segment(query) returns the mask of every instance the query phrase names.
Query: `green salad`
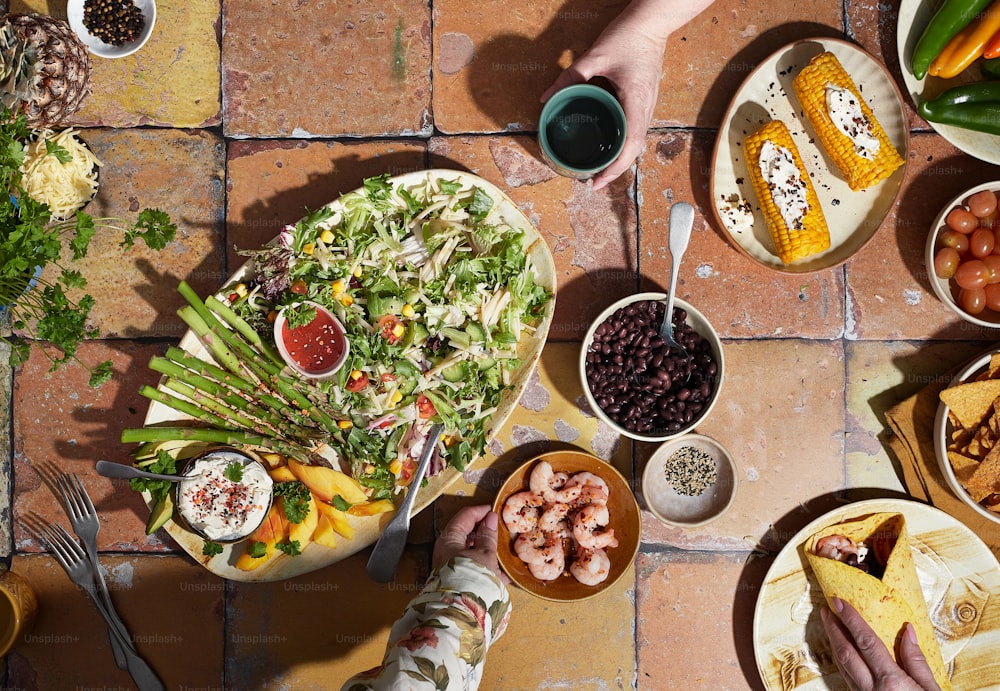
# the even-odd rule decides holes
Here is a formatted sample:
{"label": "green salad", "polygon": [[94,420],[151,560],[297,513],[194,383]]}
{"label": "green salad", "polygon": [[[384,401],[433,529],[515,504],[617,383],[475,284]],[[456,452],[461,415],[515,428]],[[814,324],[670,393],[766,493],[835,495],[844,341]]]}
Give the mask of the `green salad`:
{"label": "green salad", "polygon": [[[180,312],[221,366],[214,373],[176,349],[150,365],[168,375],[165,385],[142,393],[209,424],[207,429],[173,435],[206,441],[244,442],[302,459],[335,461],[372,491],[372,499],[390,497],[397,486],[407,485],[431,425],[443,421],[446,431],[435,473],[446,464],[460,470],[485,450],[490,420],[519,365],[517,343],[540,323],[553,294],[537,282],[524,231],[506,224],[494,210],[494,199],[483,189],[443,178],[428,177],[418,184],[404,187],[385,176],[365,180],[363,188],[283,229],[275,243],[249,253],[252,268],[241,279],[201,304],[185,285],[181,291],[192,305]],[[290,372],[274,351],[273,320],[282,307],[290,325],[310,323],[316,311],[306,301],[327,307],[344,326],[349,344],[348,360],[331,381],[307,381]],[[163,441],[172,434],[155,427],[123,433],[123,441]],[[199,377],[235,389],[206,394]]]}

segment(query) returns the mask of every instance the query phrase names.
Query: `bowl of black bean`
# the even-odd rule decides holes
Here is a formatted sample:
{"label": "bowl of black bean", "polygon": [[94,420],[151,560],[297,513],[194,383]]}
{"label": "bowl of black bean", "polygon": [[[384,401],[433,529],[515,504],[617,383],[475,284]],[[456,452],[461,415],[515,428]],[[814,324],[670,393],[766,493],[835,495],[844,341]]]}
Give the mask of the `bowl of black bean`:
{"label": "bowl of black bean", "polygon": [[707,318],[691,305],[675,298],[673,317],[674,335],[685,351],[669,347],[658,335],[665,308],[665,295],[661,293],[639,293],[614,303],[596,319],[586,334],[581,354],[580,367],[585,396],[597,417],[626,437],[642,441],[665,441],[689,432],[705,419],[718,399],[723,380],[724,362],[721,340]]}
{"label": "bowl of black bean", "polygon": [[121,58],[138,51],[150,37],[156,20],[155,0],[69,0],[67,4],[67,21],[92,54],[106,58]]}

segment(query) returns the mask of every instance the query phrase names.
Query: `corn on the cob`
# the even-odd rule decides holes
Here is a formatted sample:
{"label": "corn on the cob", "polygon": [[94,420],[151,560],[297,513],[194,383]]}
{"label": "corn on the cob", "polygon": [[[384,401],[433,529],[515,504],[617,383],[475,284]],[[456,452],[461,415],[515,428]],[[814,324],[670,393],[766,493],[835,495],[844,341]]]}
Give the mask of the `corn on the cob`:
{"label": "corn on the cob", "polygon": [[[825,52],[813,58],[793,80],[793,89],[822,146],[845,178],[852,190],[859,190],[875,185],[891,175],[904,162],[861,94],[856,85],[833,53]],[[832,88],[831,96],[836,98],[838,89],[849,93],[847,108],[855,114],[845,124],[855,138],[842,131],[831,116],[828,104],[828,91]]]}
{"label": "corn on the cob", "polygon": [[[788,264],[824,251],[830,247],[830,235],[821,206],[796,146],[786,125],[780,121],[771,121],[743,140],[743,148],[749,174],[777,254],[783,263]],[[766,146],[768,142],[775,148],[769,152],[772,156],[787,157],[798,173],[786,180],[768,180],[760,166],[762,150],[767,153]],[[797,212],[787,207],[789,199],[796,199],[805,206]],[[776,195],[785,200],[785,214],[782,213],[782,205],[775,199]]]}

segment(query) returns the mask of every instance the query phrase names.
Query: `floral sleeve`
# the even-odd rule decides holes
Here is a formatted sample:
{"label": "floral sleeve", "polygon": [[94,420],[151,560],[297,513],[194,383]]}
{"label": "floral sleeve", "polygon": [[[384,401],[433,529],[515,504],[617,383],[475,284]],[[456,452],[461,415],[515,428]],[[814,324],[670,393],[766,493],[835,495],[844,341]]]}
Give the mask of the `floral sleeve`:
{"label": "floral sleeve", "polygon": [[491,571],[474,560],[464,557],[455,557],[432,573],[424,589],[411,601],[403,615],[392,627],[385,656],[380,666],[351,678],[342,686],[342,691],[414,689],[424,690],[465,689],[472,691],[478,688],[487,649],[505,631],[511,610],[510,599],[506,588]]}

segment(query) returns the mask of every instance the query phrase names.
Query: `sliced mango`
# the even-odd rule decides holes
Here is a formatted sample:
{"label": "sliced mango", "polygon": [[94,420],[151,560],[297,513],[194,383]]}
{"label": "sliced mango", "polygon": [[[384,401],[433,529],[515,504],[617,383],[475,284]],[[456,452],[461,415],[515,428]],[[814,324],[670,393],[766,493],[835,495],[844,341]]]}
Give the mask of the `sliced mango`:
{"label": "sliced mango", "polygon": [[381,499],[353,505],[348,509],[347,513],[357,516],[372,516],[387,512],[395,511],[395,505],[391,500],[385,499]]}
{"label": "sliced mango", "polygon": [[327,517],[331,523],[334,530],[342,536],[348,539],[352,539],[354,535],[354,530],[348,521],[344,512],[323,501],[316,501],[316,505],[321,515]]}
{"label": "sliced mango", "polygon": [[310,494],[309,503],[309,509],[304,519],[298,523],[293,523],[289,522],[289,541],[299,541],[299,550],[304,550],[308,543],[313,539],[313,535],[318,523],[318,514],[315,501]]}
{"label": "sliced mango", "polygon": [[265,544],[265,555],[260,557],[253,557],[245,552],[238,557],[235,565],[239,570],[251,571],[256,569],[280,553],[275,547],[276,543],[284,540],[288,532],[287,521],[284,516],[284,509],[280,500],[273,503],[265,519],[249,538],[245,544],[247,548],[256,541]]}
{"label": "sliced mango", "polygon": [[288,466],[284,464],[284,466],[273,467],[268,470],[268,473],[275,483],[291,481],[296,481],[297,478]]}
{"label": "sliced mango", "polygon": [[318,499],[325,502],[331,502],[335,496],[340,496],[349,503],[354,504],[366,502],[368,498],[360,484],[353,478],[339,471],[323,466],[307,465],[293,459],[289,459],[288,466],[297,479],[309,488]]}
{"label": "sliced mango", "polygon": [[312,541],[325,547],[334,548],[337,544],[337,534],[333,526],[332,519],[328,516],[324,514],[319,516],[317,525],[312,536]]}

